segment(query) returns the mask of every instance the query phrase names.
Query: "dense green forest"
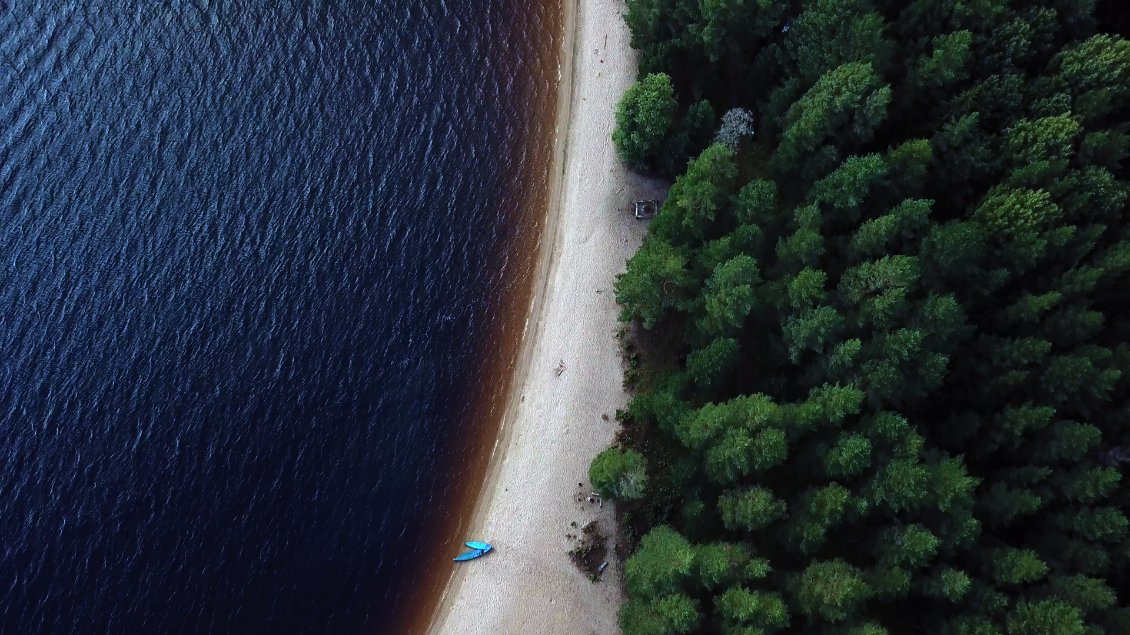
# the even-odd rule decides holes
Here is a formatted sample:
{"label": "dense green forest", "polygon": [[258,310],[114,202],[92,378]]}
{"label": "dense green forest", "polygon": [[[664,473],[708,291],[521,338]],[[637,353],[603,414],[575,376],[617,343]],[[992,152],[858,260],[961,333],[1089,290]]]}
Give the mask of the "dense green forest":
{"label": "dense green forest", "polygon": [[1130,497],[1124,484],[1130,464],[1130,240],[1126,172],[1130,138],[1130,42],[1104,30],[1088,0],[811,0],[627,0],[626,18],[640,56],[640,78],[620,103],[615,144],[625,164],[674,179],[669,195],[615,288],[625,323],[633,325],[638,358],[628,374],[635,395],[624,413],[621,442],[592,461],[593,486],[620,501],[623,533],[632,551],[623,568],[628,598],[619,616],[626,635],[682,633],[871,635],[906,633],[1049,635],[1130,633]]}

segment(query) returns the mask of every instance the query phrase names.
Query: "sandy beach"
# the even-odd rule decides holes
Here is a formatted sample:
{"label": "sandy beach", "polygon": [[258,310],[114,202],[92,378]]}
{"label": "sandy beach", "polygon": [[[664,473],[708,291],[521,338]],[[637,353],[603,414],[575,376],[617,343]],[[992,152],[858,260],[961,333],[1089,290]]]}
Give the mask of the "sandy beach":
{"label": "sandy beach", "polygon": [[548,212],[520,353],[485,484],[465,539],[490,540],[498,550],[485,558],[454,568],[428,632],[461,634],[490,633],[617,633],[616,616],[620,600],[620,563],[613,559],[601,582],[593,583],[571,563],[567,552],[575,543],[566,536],[593,520],[612,530],[612,506],[589,504],[587,470],[591,457],[610,444],[616,433],[615,413],[628,399],[622,388],[622,365],[615,338],[617,309],[611,288],[615,277],[640,242],[646,226],[621,210],[636,198],[654,194],[655,184],[628,173],[617,161],[611,141],[615,103],[635,78],[636,53],[629,46],[630,36],[621,16],[623,0],[566,0],[557,125]]}

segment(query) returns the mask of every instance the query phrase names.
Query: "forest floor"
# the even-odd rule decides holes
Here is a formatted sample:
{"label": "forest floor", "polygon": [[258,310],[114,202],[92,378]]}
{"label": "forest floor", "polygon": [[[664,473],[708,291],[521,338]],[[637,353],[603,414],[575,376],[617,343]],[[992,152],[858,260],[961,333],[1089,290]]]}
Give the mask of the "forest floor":
{"label": "forest floor", "polygon": [[615,336],[618,325],[612,283],[644,236],[645,224],[623,210],[637,198],[656,198],[662,185],[628,173],[617,160],[611,140],[615,105],[636,76],[636,52],[629,47],[630,36],[622,18],[623,0],[566,0],[565,36],[561,62],[557,127],[549,211],[518,361],[487,479],[469,525],[468,539],[492,541],[497,552],[457,567],[431,622],[430,633],[484,634],[511,633],[617,633],[617,610],[622,599],[620,562],[610,562],[597,581],[579,570],[570,557],[579,528],[596,521],[605,536],[614,535],[613,505],[591,499],[587,471],[591,458],[616,438],[615,411],[625,405],[622,358]]}

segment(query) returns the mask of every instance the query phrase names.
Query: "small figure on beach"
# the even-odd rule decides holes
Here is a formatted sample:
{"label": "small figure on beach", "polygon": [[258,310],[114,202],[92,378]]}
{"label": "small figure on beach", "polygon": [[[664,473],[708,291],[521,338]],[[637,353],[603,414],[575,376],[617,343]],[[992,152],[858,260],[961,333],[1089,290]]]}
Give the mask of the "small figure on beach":
{"label": "small figure on beach", "polygon": [[563,360],[560,360],[558,365],[554,370],[555,376],[560,377],[566,369],[566,366]]}

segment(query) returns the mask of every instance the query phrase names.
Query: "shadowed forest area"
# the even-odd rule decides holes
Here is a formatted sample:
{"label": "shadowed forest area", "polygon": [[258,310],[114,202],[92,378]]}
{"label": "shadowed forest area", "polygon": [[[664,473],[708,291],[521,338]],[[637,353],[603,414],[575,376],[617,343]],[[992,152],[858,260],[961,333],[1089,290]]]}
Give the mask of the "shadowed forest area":
{"label": "shadowed forest area", "polygon": [[627,18],[640,59],[640,78],[620,103],[614,140],[622,160],[635,169],[675,179],[667,200],[615,287],[624,322],[632,326],[629,404],[620,443],[594,458],[589,475],[601,494],[617,498],[628,548],[621,625],[627,635],[710,633],[750,635],[790,631],[816,634],[1085,635],[1130,632],[1128,496],[1124,483],[1130,460],[1130,316],[1126,162],[1130,146],[1130,42],[1122,38],[1126,10],[1087,1],[923,0],[627,0]]}

